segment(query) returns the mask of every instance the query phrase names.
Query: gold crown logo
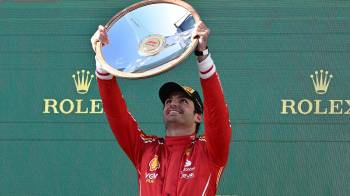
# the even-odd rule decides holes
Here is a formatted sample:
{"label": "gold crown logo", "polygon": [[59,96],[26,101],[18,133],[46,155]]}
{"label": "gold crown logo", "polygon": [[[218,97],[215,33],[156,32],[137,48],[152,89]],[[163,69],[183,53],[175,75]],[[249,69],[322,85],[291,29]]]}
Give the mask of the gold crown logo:
{"label": "gold crown logo", "polygon": [[90,85],[92,78],[93,80],[94,75],[92,73],[91,76],[89,71],[81,70],[82,71],[77,71],[75,75],[74,73],[72,76],[74,80],[77,92],[77,93],[82,94],[86,94],[88,92]]}
{"label": "gold crown logo", "polygon": [[311,74],[310,76],[313,82],[314,88],[317,94],[325,94],[327,92],[330,82],[333,77],[333,75],[332,74],[328,75],[329,74],[328,71],[319,70],[321,71],[317,72],[319,71],[315,71],[315,75]]}

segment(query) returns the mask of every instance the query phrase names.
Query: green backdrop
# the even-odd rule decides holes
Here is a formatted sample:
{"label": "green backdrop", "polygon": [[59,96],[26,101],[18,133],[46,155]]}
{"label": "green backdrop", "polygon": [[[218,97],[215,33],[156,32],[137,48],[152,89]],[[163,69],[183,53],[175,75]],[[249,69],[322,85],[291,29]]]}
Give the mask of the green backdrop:
{"label": "green backdrop", "polygon": [[[350,113],[349,109],[350,89],[350,2],[341,0],[283,0],[279,1],[267,0],[238,1],[220,0],[187,1],[192,4],[212,31],[209,43],[213,58],[217,66],[230,110],[234,133],[232,140],[229,162],[222,177],[217,195],[350,195]],[[82,68],[94,72],[94,57],[90,44],[90,38],[99,24],[104,24],[117,12],[136,1],[98,0],[84,1],[52,0],[48,1],[0,0],[0,195],[137,195],[137,176],[131,164],[116,143],[103,114],[93,113],[81,114],[74,112],[80,103],[82,111],[91,111],[91,102],[95,103],[95,112],[100,109],[98,90],[94,77],[87,95],[76,92],[72,75]],[[161,104],[156,93],[161,84],[170,80],[200,88],[195,60],[192,56],[174,70],[159,76],[143,80],[119,80],[130,110],[146,133],[164,135],[161,115]],[[310,75],[321,69],[332,74],[327,93],[321,95],[316,93]],[[292,114],[290,108],[286,109],[288,114],[282,114],[283,100],[294,100],[297,114]],[[51,108],[45,114],[45,99],[57,100],[58,114]],[[72,113],[66,114],[59,111],[59,104],[66,113],[74,106]]]}

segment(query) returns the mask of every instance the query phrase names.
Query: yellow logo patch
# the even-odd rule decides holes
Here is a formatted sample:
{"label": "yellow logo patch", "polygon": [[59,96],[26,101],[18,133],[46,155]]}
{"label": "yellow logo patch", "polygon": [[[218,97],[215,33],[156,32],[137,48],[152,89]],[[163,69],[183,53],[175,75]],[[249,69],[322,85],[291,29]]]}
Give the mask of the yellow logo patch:
{"label": "yellow logo patch", "polygon": [[195,90],[190,87],[184,86],[185,91],[191,94],[193,94]]}
{"label": "yellow logo patch", "polygon": [[149,162],[149,167],[150,171],[154,171],[160,168],[160,164],[158,160],[158,156],[156,154],[153,159]]}

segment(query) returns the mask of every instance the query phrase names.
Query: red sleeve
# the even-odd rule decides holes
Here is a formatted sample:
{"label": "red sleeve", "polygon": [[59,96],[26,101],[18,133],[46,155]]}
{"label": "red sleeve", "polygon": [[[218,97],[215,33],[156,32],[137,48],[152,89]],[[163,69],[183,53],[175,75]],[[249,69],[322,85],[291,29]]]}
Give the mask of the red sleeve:
{"label": "red sleeve", "polygon": [[224,166],[228,159],[230,140],[232,132],[229,117],[227,106],[224,97],[218,74],[216,73],[207,79],[201,79],[201,83],[203,92],[204,102],[204,131],[206,142],[207,148],[210,156],[215,163],[220,166]]}
{"label": "red sleeve", "polygon": [[137,123],[130,113],[128,112],[127,107],[122,95],[119,87],[114,76],[111,80],[105,80],[97,79],[104,110],[106,114],[107,119],[116,139],[121,147],[136,167],[138,166],[140,156],[142,152],[143,144],[143,139],[146,139],[144,134],[139,128]]}

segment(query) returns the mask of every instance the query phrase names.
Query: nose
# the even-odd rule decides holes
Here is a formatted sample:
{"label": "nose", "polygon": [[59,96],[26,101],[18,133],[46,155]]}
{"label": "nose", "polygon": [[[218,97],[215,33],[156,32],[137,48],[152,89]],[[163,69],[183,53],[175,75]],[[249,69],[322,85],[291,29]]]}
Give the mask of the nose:
{"label": "nose", "polygon": [[177,107],[178,104],[177,101],[171,101],[170,106],[172,108]]}

